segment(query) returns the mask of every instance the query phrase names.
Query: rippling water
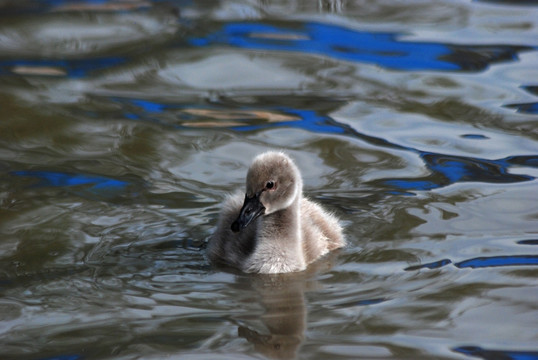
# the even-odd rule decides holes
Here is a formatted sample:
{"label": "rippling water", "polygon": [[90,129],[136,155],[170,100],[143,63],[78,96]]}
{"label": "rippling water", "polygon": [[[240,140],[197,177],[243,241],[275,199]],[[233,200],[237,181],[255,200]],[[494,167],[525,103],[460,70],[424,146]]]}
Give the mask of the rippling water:
{"label": "rippling water", "polygon": [[[427,1],[70,1],[0,1],[0,357],[4,359],[245,359],[249,358],[364,359],[538,359],[538,7],[531,2]],[[243,185],[246,170],[254,154],[271,148],[283,149],[296,159],[303,173],[306,194],[337,214],[345,226],[348,246],[316,263],[303,273],[277,276],[259,276],[230,273],[209,266],[203,246],[213,230],[222,199]]]}

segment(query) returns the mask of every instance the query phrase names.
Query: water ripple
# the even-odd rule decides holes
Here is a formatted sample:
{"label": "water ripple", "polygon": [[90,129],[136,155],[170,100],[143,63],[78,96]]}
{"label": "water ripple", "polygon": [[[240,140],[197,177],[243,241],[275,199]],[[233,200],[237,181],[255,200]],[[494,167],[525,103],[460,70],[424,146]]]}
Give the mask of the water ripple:
{"label": "water ripple", "polygon": [[127,59],[120,57],[103,57],[99,58],[90,58],[74,60],[58,59],[54,60],[34,59],[25,59],[0,61],[0,75],[18,74],[19,75],[56,76],[65,76],[69,78],[82,78],[87,76],[94,72],[105,69],[121,65],[125,63]]}
{"label": "water ripple", "polygon": [[538,359],[538,351],[526,351],[504,350],[497,350],[487,349],[477,346],[460,346],[452,349],[453,351],[467,355],[481,358],[487,360],[499,359],[514,360],[534,360]]}
{"label": "water ripple", "polygon": [[341,60],[374,64],[393,69],[411,71],[429,70],[442,71],[482,71],[492,64],[504,61],[516,61],[520,51],[537,50],[529,46],[495,45],[459,45],[442,43],[401,40],[407,33],[359,31],[335,25],[314,22],[298,23],[285,23],[279,26],[255,22],[244,22],[242,23],[227,23],[218,31],[203,37],[188,39],[191,45],[199,47],[213,46],[223,44],[235,47],[259,50],[287,51],[321,55]]}
{"label": "water ripple", "polygon": [[116,179],[110,177],[78,173],[74,173],[40,170],[18,170],[9,172],[9,175],[37,180],[33,183],[27,186],[31,188],[52,187],[59,187],[71,189],[71,191],[81,197],[102,198],[113,198],[127,194],[131,194],[135,184],[128,181]]}
{"label": "water ripple", "polygon": [[[506,256],[478,257],[454,263],[457,268],[471,268],[475,269],[478,268],[497,267],[520,266],[534,266],[538,265],[538,255],[514,255]],[[449,259],[444,259],[437,261],[424,264],[411,266],[404,269],[405,271],[418,270],[423,268],[432,269],[440,268],[453,262]]]}
{"label": "water ripple", "polygon": [[[536,178],[529,174],[515,174],[510,172],[511,168],[538,168],[538,155],[514,155],[494,160],[476,157],[459,156],[436,153],[398,144],[380,137],[363,134],[352,127],[314,110],[293,108],[283,106],[230,109],[211,105],[202,107],[189,104],[162,103],[140,99],[112,98],[112,101],[122,103],[125,107],[124,116],[129,119],[146,121],[172,127],[179,130],[195,127],[206,127],[208,114],[217,120],[208,123],[213,127],[223,127],[240,132],[256,131],[281,127],[302,129],[313,133],[334,134],[356,138],[373,145],[415,153],[419,155],[430,174],[417,178],[378,179],[373,182],[389,187],[392,193],[414,194],[410,191],[420,191],[431,190],[462,182],[511,183],[530,181]],[[173,123],[162,113],[176,113]],[[271,117],[278,120],[271,122]]]}

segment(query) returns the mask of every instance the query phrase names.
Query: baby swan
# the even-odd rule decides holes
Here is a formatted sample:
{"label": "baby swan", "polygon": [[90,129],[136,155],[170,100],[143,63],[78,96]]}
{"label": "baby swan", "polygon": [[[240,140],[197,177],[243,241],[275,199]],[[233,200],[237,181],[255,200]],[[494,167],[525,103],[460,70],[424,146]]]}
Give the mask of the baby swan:
{"label": "baby swan", "polygon": [[208,244],[208,256],[212,262],[231,266],[250,273],[283,273],[301,271],[318,258],[332,250],[345,245],[341,227],[335,217],[325,211],[317,204],[302,196],[302,180],[300,172],[292,159],[282,152],[266,152],[255,157],[248,171],[246,179],[246,193],[244,197],[240,194],[228,197],[223,206],[216,230]]}

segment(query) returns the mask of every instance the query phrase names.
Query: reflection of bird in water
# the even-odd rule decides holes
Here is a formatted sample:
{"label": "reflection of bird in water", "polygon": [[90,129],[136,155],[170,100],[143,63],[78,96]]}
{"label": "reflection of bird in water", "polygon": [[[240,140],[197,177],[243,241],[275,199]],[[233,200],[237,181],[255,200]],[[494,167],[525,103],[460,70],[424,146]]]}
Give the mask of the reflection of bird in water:
{"label": "reflection of bird in water", "polygon": [[296,357],[299,349],[305,338],[305,332],[307,325],[307,316],[304,292],[309,288],[318,287],[318,283],[314,279],[315,275],[331,268],[337,252],[333,252],[321,260],[316,262],[304,272],[288,274],[254,275],[242,279],[242,281],[248,281],[250,286],[257,292],[264,312],[260,317],[264,330],[249,321],[242,321],[243,325],[238,327],[238,335],[252,344],[257,351],[271,358],[278,359],[292,359]]}
{"label": "reflection of bird in water", "polygon": [[302,197],[302,179],[298,168],[288,156],[280,152],[266,152],[256,157],[248,171],[246,181],[246,194],[244,198],[239,194],[229,197],[224,204],[216,230],[209,242],[208,255],[213,262],[234,267],[246,272],[265,273],[281,273],[301,271],[321,256],[344,245],[342,229],[335,217],[325,211],[317,204]]}
{"label": "reflection of bird in water", "polygon": [[238,330],[238,335],[254,345],[257,351],[269,357],[277,359],[290,359],[294,358],[299,347],[304,339],[306,320],[306,314],[304,298],[304,285],[299,279],[273,278],[273,276],[263,276],[263,278],[254,279],[253,285],[260,296],[260,301],[265,310],[260,319],[267,330],[259,331],[241,325]]}

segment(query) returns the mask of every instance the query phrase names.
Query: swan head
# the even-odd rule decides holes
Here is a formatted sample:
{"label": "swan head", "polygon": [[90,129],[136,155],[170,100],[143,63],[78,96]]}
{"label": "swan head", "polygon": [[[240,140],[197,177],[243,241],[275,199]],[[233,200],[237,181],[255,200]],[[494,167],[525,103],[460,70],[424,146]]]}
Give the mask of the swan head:
{"label": "swan head", "polygon": [[261,216],[268,215],[291,206],[301,193],[302,189],[302,181],[300,173],[292,159],[282,152],[266,152],[255,157],[248,171],[246,179],[246,191],[244,204],[237,219],[231,226],[232,231],[238,232],[246,227],[256,219]]}

